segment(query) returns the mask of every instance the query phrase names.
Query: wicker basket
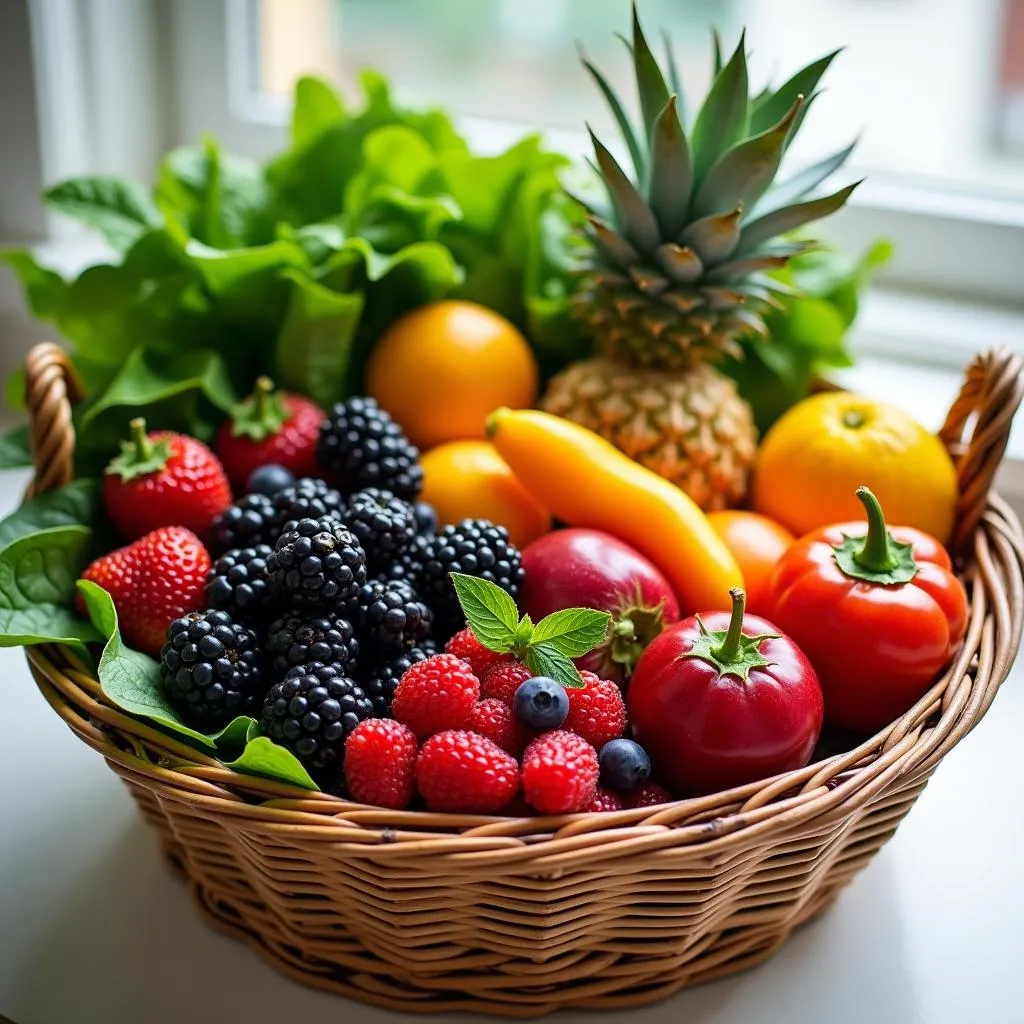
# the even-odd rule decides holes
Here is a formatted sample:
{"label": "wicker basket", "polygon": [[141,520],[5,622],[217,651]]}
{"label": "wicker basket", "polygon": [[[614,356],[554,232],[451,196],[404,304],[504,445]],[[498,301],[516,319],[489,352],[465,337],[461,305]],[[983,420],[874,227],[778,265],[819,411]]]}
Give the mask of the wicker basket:
{"label": "wicker basket", "polygon": [[[974,361],[940,435],[958,461],[961,496],[954,544],[970,594],[971,615],[966,642],[954,665],[904,718],[854,749],[766,782],[658,808],[546,819],[500,819],[372,809],[241,774],[112,707],[72,652],[54,645],[28,649],[30,666],[43,695],[79,737],[98,751],[125,782],[212,925],[245,941],[275,967],[306,984],[400,1011],[481,1011],[510,1016],[537,1016],[563,1007],[628,1008],[659,1000],[683,988],[747,968],[772,956],[796,926],[822,911],[892,835],[944,755],[983,717],[1011,666],[1022,632],[1024,533],[1015,515],[990,490],[1022,392],[1020,359],[995,351]],[[33,494],[70,480],[74,439],[68,400],[75,398],[67,360],[60,348],[46,343],[33,350],[27,362],[27,393],[36,470]]]}

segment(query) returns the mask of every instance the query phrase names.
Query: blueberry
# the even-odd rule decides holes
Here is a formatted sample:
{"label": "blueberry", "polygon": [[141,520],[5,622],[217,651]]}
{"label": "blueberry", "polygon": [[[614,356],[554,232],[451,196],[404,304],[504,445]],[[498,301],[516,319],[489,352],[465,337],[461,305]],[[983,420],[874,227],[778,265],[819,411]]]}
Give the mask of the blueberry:
{"label": "blueberry", "polygon": [[417,533],[428,536],[433,536],[437,533],[438,521],[437,514],[433,506],[426,502],[419,501],[414,504],[414,513]]}
{"label": "blueberry", "polygon": [[602,783],[610,788],[623,792],[627,792],[635,788],[648,779],[651,771],[651,763],[647,752],[636,742],[626,739],[614,739],[605,744],[601,749],[599,755],[600,776]]}
{"label": "blueberry", "polygon": [[542,730],[559,729],[566,719],[569,711],[569,699],[564,688],[552,679],[545,677],[533,677],[522,683],[516,691],[513,704],[515,716],[524,725],[532,729]]}
{"label": "blueberry", "polygon": [[248,478],[246,487],[248,493],[259,493],[271,497],[296,483],[294,476],[286,467],[276,464],[268,464],[258,468],[252,472]]}

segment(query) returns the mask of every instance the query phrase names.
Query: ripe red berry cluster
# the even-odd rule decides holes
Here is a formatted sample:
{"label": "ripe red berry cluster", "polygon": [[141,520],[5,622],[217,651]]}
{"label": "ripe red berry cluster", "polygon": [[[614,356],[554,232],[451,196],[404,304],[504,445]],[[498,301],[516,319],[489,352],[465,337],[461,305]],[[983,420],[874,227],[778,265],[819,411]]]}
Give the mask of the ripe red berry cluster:
{"label": "ripe red berry cluster", "polygon": [[467,628],[454,636],[442,652],[412,666],[401,677],[393,702],[394,721],[372,719],[358,725],[346,743],[345,770],[349,796],[355,801],[396,809],[410,808],[417,793],[427,809],[437,812],[490,814],[510,810],[516,798],[541,815],[616,810],[661,802],[672,798],[652,782],[623,793],[600,784],[599,749],[624,735],[627,723],[624,703],[618,685],[584,671],[582,688],[567,690],[569,710],[562,727],[537,733],[526,727],[512,710],[516,691],[533,673],[509,656],[488,651]]}

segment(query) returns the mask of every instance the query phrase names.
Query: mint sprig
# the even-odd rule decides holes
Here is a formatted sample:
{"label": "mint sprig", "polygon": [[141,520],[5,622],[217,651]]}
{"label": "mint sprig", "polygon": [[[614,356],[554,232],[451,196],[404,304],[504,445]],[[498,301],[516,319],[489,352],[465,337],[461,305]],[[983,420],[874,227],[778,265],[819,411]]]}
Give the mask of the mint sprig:
{"label": "mint sprig", "polygon": [[610,613],[584,608],[571,608],[552,613],[534,625],[528,615],[520,616],[511,596],[495,584],[479,578],[451,572],[450,576],[468,624],[478,642],[496,653],[511,654],[526,664],[535,675],[547,676],[567,688],[582,688],[583,682],[572,660],[588,653],[605,638],[611,619]]}

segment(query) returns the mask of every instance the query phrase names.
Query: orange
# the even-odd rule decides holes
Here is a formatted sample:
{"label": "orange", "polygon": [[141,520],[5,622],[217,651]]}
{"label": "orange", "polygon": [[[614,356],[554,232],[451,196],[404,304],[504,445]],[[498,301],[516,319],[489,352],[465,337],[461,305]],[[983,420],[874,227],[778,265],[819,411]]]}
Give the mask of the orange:
{"label": "orange", "polygon": [[726,544],[739,565],[743,576],[746,595],[746,610],[754,614],[770,618],[771,614],[768,586],[768,580],[776,564],[796,538],[780,524],[758,513],[745,511],[719,511],[708,514],[708,522]]}
{"label": "orange", "polygon": [[492,444],[485,441],[465,440],[449,442],[430,449],[422,458],[424,484],[421,499],[431,504],[436,510],[441,524],[455,523],[467,517],[487,519],[508,529],[513,543],[520,548],[551,530],[551,519],[518,480]]}
{"label": "orange", "polygon": [[863,520],[864,511],[854,492],[861,485],[869,487],[879,499],[889,525],[915,527],[946,543],[952,530],[957,494],[957,477],[952,461],[941,441],[897,407],[845,392],[814,395],[793,406],[768,432],[761,446],[753,490],[753,507],[799,535],[829,524]]}
{"label": "orange", "polygon": [[537,398],[538,376],[536,361],[527,340],[512,323],[488,308],[464,301],[446,300],[421,307],[400,318],[378,341],[368,364],[367,390],[422,450],[455,439],[484,438],[486,417],[497,407],[529,408]]}

